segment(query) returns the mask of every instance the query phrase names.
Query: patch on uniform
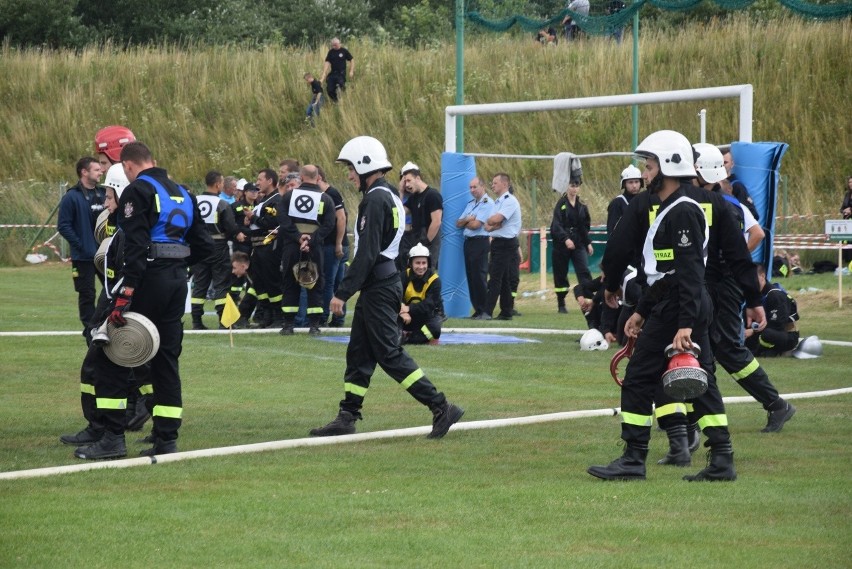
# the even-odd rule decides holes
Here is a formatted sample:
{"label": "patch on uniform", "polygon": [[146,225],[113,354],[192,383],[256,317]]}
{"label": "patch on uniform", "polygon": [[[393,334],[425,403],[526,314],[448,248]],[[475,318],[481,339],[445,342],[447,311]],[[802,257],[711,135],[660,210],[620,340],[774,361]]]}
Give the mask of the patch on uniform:
{"label": "patch on uniform", "polygon": [[134,206],[132,202],[129,201],[125,204],[124,209],[124,218],[128,218],[132,216],[134,212]]}
{"label": "patch on uniform", "polygon": [[364,216],[362,216],[359,226],[359,231],[363,231],[364,228],[366,224],[366,215]]}
{"label": "patch on uniform", "polygon": [[679,244],[680,247],[690,247],[692,244],[689,235],[689,229],[679,230],[680,235]]}

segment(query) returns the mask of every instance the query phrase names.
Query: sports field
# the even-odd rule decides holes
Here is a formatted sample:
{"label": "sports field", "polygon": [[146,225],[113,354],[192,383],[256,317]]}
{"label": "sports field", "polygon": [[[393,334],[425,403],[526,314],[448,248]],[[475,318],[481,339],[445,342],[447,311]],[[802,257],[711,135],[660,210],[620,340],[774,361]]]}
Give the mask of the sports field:
{"label": "sports field", "polygon": [[[667,448],[664,434],[654,432],[646,482],[603,482],[585,473],[590,464],[605,464],[619,455],[619,418],[610,416],[477,430],[453,430],[439,442],[419,436],[266,452],[0,482],[0,567],[655,567],[849,567],[852,550],[850,471],[852,467],[852,396],[794,399],[798,412],[780,434],[761,434],[766,415],[755,402],[728,406],[739,479],[733,483],[686,483],[680,478],[705,466],[704,450],[697,451],[688,469],[655,465]],[[235,335],[232,349],[225,334],[186,334],[181,362],[185,412],[179,447],[185,451],[307,437],[308,430],[333,418],[341,395],[345,345],[318,341],[303,334],[285,338],[274,333]],[[85,345],[79,335],[21,336],[5,332],[78,330],[69,266],[54,264],[0,270],[0,427],[0,473],[78,463],[57,436],[81,429],[78,380]],[[536,334],[522,329],[581,329],[585,324],[575,305],[567,316],[555,314],[555,300],[519,296],[520,317],[511,322],[474,323],[483,328],[515,327],[514,335],[539,341],[525,344],[415,346],[409,351],[439,388],[467,411],[461,423],[618,406],[618,388],[608,375],[610,352],[580,352],[573,335]],[[851,342],[852,286],[847,278],[843,308],[837,308],[837,279],[829,275],[800,275],[783,282],[798,298],[803,334]],[[852,351],[849,346],[826,345],[823,357],[814,360],[768,359],[762,362],[779,391],[786,394],[852,387]],[[432,417],[383,373],[376,372],[358,432],[370,432],[428,425]],[[745,395],[723,371],[718,380],[724,396]],[[525,275],[520,292],[538,289],[537,275]],[[128,452],[145,448],[129,433]],[[475,324],[451,318],[447,327],[470,327]]]}

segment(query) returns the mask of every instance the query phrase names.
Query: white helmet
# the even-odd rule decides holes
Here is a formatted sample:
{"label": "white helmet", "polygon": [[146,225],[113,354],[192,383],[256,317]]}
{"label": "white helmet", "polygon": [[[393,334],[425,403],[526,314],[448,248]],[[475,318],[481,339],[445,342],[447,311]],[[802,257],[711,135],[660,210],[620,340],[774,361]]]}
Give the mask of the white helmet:
{"label": "white helmet", "polygon": [[409,260],[410,260],[416,257],[423,257],[430,258],[430,253],[429,249],[425,246],[418,242],[417,244],[410,249],[409,254]]}
{"label": "white helmet", "polygon": [[109,187],[114,188],[117,198],[120,198],[122,191],[129,183],[129,181],[125,173],[121,163],[116,163],[109,168],[106,175],[104,184]]}
{"label": "white helmet", "polygon": [[724,166],[724,159],[722,153],[716,146],[706,143],[695,143],[692,148],[698,155],[695,162],[695,167],[699,175],[708,183],[716,183],[728,178],[727,172]]}
{"label": "white helmet", "polygon": [[420,171],[420,167],[416,164],[409,160],[402,168],[399,173],[403,176],[409,172],[414,171]]}
{"label": "white helmet", "polygon": [[390,170],[392,166],[388,159],[387,153],[385,148],[380,141],[372,137],[366,136],[358,136],[347,142],[342,148],[336,161],[351,164],[359,175],[365,175],[380,171],[385,171]]}
{"label": "white helmet", "polygon": [[594,351],[598,350],[603,351],[607,350],[609,346],[602,333],[598,330],[593,328],[584,333],[580,340],[580,347],[581,351]]}
{"label": "white helmet", "polygon": [[822,344],[817,336],[810,336],[800,341],[800,342],[792,353],[792,357],[799,359],[812,359],[821,356],[823,352],[823,348]]}
{"label": "white helmet", "polygon": [[640,180],[640,187],[645,185],[644,184],[641,171],[635,166],[631,164],[624,169],[621,173],[621,186],[624,190],[624,182],[630,180]]}
{"label": "white helmet", "polygon": [[669,130],[662,130],[651,134],[642,141],[635,150],[635,154],[643,158],[653,157],[659,162],[660,172],[663,176],[679,178],[684,177],[696,177],[694,165],[692,145],[685,136],[677,132]]}

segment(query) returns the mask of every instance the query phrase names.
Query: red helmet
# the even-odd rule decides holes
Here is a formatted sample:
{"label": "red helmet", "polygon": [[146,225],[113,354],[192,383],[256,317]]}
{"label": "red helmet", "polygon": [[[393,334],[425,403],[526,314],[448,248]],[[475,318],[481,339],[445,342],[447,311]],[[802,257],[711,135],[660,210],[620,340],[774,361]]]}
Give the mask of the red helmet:
{"label": "red helmet", "polygon": [[103,153],[114,163],[120,162],[121,148],[130,142],[136,141],[136,138],[132,131],[126,127],[118,125],[111,125],[103,128],[97,132],[95,139],[95,153]]}

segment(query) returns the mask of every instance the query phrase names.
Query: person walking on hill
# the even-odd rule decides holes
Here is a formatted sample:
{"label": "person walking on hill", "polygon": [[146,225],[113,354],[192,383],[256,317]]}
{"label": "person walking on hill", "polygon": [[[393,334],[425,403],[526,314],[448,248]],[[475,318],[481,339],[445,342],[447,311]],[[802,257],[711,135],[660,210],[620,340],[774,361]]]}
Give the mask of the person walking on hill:
{"label": "person walking on hill", "polygon": [[345,86],[347,78],[347,62],[349,65],[348,78],[353,80],[355,71],[355,64],[354,59],[350,52],[345,48],[341,46],[340,38],[333,38],[330,43],[330,48],[327,54],[324,62],[322,75],[319,82],[326,81],[326,88],[330,99],[334,102],[338,102],[339,92],[345,90]]}

